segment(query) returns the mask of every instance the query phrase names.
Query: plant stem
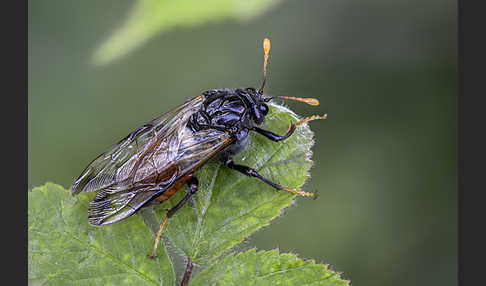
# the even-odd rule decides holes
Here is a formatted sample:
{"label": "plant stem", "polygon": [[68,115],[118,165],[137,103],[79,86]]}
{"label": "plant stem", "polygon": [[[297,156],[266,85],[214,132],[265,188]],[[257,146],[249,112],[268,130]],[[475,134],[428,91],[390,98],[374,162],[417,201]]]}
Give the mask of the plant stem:
{"label": "plant stem", "polygon": [[190,257],[187,257],[187,263],[185,271],[182,282],[181,281],[181,286],[187,286],[190,279],[190,278],[194,265]]}

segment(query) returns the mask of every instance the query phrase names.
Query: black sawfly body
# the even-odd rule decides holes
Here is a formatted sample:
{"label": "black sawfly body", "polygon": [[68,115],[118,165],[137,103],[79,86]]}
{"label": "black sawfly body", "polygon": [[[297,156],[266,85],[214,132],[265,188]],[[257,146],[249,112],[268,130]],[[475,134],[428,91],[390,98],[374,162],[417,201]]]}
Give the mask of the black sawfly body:
{"label": "black sawfly body", "polygon": [[[315,194],[287,188],[267,179],[250,167],[233,163],[232,157],[246,148],[250,132],[256,132],[275,142],[281,141],[291,136],[297,127],[306,122],[317,119],[325,119],[327,115],[308,117],[296,123],[292,123],[287,133],[283,135],[278,135],[261,127],[270,108],[265,104],[275,98],[294,100],[314,105],[319,105],[317,99],[280,96],[266,97],[263,92],[266,79],[266,71],[271,41],[264,39],[264,78],[260,89],[251,88],[222,89],[208,90],[171,111],[156,118],[131,133],[90,163],[74,183],[71,189],[73,195],[83,192],[96,192],[94,199],[89,203],[88,220],[91,225],[100,226],[115,223],[132,215],[145,206],[162,203],[174,195],[184,184],[188,184],[188,191],[181,201],[169,210],[158,231],[151,258],[155,257],[158,244],[168,220],[197,192],[199,183],[194,173],[213,157],[219,159],[228,167],[244,174],[258,179],[278,190],[287,191],[301,196],[315,197]],[[192,269],[192,265],[188,265],[188,269]]]}

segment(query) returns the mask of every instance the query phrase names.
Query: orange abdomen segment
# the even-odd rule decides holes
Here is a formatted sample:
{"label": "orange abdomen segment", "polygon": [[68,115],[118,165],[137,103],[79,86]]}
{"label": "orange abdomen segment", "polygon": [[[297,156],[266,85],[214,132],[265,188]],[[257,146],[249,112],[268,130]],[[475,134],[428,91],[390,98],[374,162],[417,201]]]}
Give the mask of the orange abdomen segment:
{"label": "orange abdomen segment", "polygon": [[174,185],[160,196],[154,199],[155,200],[161,202],[161,203],[167,200],[177,192],[193,175],[194,174],[188,174],[180,179],[174,183]]}
{"label": "orange abdomen segment", "polygon": [[208,156],[202,160],[197,163],[188,173],[188,174],[180,178],[179,180],[175,181],[172,187],[168,189],[168,190],[158,197],[153,200],[155,200],[162,203],[163,202],[167,200],[179,190],[193,175],[197,170],[201,167],[210,159],[215,155],[228,146],[229,143],[231,143],[231,139],[230,138],[226,138],[224,142],[221,146],[215,150]]}

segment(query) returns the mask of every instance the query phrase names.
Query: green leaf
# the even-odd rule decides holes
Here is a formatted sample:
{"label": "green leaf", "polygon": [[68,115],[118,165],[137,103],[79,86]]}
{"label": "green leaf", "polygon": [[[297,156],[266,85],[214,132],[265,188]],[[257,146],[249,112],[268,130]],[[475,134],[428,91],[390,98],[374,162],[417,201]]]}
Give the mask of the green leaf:
{"label": "green leaf", "polygon": [[[163,244],[159,246],[157,260],[148,259],[147,255],[152,251],[154,235],[168,208],[176,204],[185,194],[185,187],[162,205],[139,211],[140,216],[133,216],[109,226],[94,227],[87,224],[88,203],[94,194],[86,193],[74,197],[59,185],[48,183],[31,191],[28,196],[29,268],[29,280],[31,284],[54,285],[175,285],[174,269]],[[200,189],[195,197],[195,205],[190,201],[169,220],[164,237],[178,253],[191,258],[196,265],[196,272],[202,270],[194,279],[195,284],[207,281],[219,281],[224,284],[227,277],[217,278],[221,270],[236,264],[244,265],[244,270],[253,274],[244,274],[258,282],[262,273],[267,273],[266,280],[285,285],[301,274],[300,281],[313,281],[318,284],[326,277],[325,282],[334,281],[325,267],[296,259],[291,255],[279,255],[275,252],[247,252],[243,255],[224,257],[233,247],[280,215],[282,210],[294,202],[295,195],[284,191],[278,191],[260,181],[232,170],[215,160],[206,164],[196,175],[200,183]],[[251,134],[250,143],[244,151],[234,158],[235,162],[253,167],[266,178],[291,188],[300,188],[308,177],[312,162],[310,158],[313,134],[307,124],[300,125],[293,135],[283,142],[273,142],[258,134]],[[270,110],[264,128],[283,135],[291,123],[299,119],[291,110],[277,104],[270,104]],[[285,270],[286,275],[272,275],[279,269]],[[232,275],[241,275],[233,271]]]}
{"label": "green leaf", "polygon": [[48,183],[43,186],[35,188],[28,193],[28,275],[30,284],[54,285],[174,285],[174,270],[163,246],[159,247],[158,258],[154,260],[146,258],[153,246],[154,235],[136,215],[126,220],[108,227],[95,227],[88,225],[87,211],[90,195],[72,197],[69,191],[56,184]]}
{"label": "green leaf", "polygon": [[[281,214],[281,210],[287,207],[293,203],[295,195],[285,191],[279,191],[255,178],[251,178],[229,168],[218,162],[214,161],[209,163],[194,175],[199,179],[200,187],[195,199],[197,207],[190,201],[175,214],[169,221],[164,236],[179,253],[186,257],[190,257],[195,264],[202,267],[206,266],[256,231],[261,228],[268,225],[275,218]],[[281,142],[273,142],[262,136],[252,132],[249,145],[243,152],[234,158],[235,163],[247,165],[255,169],[263,176],[286,187],[295,188],[301,187],[309,176],[309,172],[312,162],[309,158],[310,154],[310,149],[313,143],[313,134],[307,124],[300,125],[291,137]],[[269,113],[266,118],[265,129],[281,134],[285,134],[291,122],[296,122],[299,118],[287,108],[271,103]],[[185,195],[185,187],[161,207],[155,208],[160,220],[164,219],[166,213],[164,209],[174,205]]]}
{"label": "green leaf", "polygon": [[279,254],[278,250],[262,251],[256,251],[256,248],[251,250],[233,255],[228,255],[219,262],[212,265],[203,271],[197,274],[190,282],[190,286],[203,285],[257,285],[261,286],[270,285],[314,285],[345,286],[349,285],[349,281],[341,279],[340,274],[328,269],[327,265],[317,264],[311,260],[305,260],[299,259],[293,254]]}
{"label": "green leaf", "polygon": [[170,29],[176,26],[187,27],[195,26],[207,22],[228,19],[247,20],[259,15],[272,6],[278,3],[281,0],[208,0],[204,1],[194,0],[180,0],[176,1],[162,0],[138,0],[126,22],[110,37],[99,47],[94,56],[94,62],[97,64],[105,64],[125,55],[139,46],[156,34]]}

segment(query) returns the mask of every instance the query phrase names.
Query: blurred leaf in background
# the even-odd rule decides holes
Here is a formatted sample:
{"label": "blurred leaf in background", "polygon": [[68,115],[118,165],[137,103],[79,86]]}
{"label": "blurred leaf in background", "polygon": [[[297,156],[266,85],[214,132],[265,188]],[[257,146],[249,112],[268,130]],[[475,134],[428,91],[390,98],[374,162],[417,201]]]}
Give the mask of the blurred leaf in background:
{"label": "blurred leaf in background", "polygon": [[209,21],[216,21],[231,18],[239,20],[248,20],[263,13],[266,10],[281,0],[208,0],[204,1],[196,0],[180,0],[176,1],[162,0],[138,0],[126,22],[111,36],[99,47],[94,56],[94,62],[98,64],[106,64],[123,56],[139,46],[156,34],[166,31],[176,26],[187,27],[199,25]]}

